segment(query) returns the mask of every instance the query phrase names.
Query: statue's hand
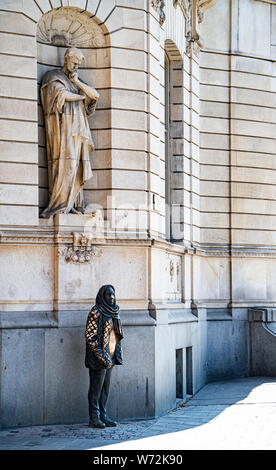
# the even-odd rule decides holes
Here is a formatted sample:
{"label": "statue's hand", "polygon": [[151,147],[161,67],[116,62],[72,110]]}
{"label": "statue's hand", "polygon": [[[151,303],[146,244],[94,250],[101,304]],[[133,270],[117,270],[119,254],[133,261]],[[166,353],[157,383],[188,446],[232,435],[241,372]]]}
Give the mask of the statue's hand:
{"label": "statue's hand", "polygon": [[70,81],[76,84],[78,83],[78,76],[77,72],[74,72],[70,73],[69,77]]}
{"label": "statue's hand", "polygon": [[94,98],[94,99],[98,99],[100,95],[99,94],[96,90],[96,89],[93,88]]}

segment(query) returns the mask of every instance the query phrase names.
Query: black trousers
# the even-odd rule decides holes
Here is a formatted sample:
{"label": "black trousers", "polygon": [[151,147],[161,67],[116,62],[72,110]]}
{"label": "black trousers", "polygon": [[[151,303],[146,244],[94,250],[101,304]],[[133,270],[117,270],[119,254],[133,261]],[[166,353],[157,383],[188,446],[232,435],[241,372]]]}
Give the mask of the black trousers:
{"label": "black trousers", "polygon": [[106,417],[106,406],[109,393],[110,385],[111,372],[113,367],[109,369],[95,369],[89,368],[90,386],[88,394],[89,412],[89,416],[90,420],[96,420],[102,417]]}

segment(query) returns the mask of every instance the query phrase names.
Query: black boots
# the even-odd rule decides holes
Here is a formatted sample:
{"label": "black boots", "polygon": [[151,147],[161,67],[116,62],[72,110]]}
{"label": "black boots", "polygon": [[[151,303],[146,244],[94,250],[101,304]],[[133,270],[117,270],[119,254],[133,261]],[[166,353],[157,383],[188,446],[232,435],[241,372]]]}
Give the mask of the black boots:
{"label": "black boots", "polygon": [[98,418],[90,419],[88,426],[90,428],[100,428],[102,429],[106,427],[106,426],[100,419],[100,418],[96,417]]}
{"label": "black boots", "polygon": [[105,415],[104,415],[100,418],[97,416],[91,418],[88,425],[89,428],[100,428],[102,429],[106,427],[113,427],[117,426],[117,422],[113,421]]}
{"label": "black boots", "polygon": [[117,426],[117,423],[114,421],[113,421],[105,415],[101,415],[101,420],[105,425],[107,427],[113,427]]}

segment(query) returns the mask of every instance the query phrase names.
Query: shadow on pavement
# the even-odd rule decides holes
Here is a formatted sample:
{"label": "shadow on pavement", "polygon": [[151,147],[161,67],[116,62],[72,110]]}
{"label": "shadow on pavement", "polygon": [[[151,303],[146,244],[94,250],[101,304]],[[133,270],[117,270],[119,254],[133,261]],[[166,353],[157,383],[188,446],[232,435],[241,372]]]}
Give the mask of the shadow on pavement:
{"label": "shadow on pavement", "polygon": [[182,404],[162,417],[150,420],[126,422],[118,423],[117,428],[107,428],[103,430],[88,428],[87,424],[57,425],[49,425],[4,429],[0,430],[0,449],[4,450],[31,450],[65,450],[104,449],[110,447],[116,448],[116,444],[124,445],[131,449],[135,442],[151,437],[163,436],[188,430],[198,429],[211,422],[232,405],[253,404],[262,405],[276,403],[276,378],[262,377],[249,377],[209,383],[198,392],[187,402]]}
{"label": "shadow on pavement", "polygon": [[[210,383],[205,386],[194,396],[187,402],[178,406],[178,407],[158,419],[139,435],[131,439],[133,440],[125,443],[128,447],[120,445],[118,448],[138,449],[134,442],[138,439],[142,446],[141,438],[143,439],[160,436],[166,436],[183,431],[196,429],[210,423],[225,411],[234,405],[247,405],[254,404],[262,406],[270,405],[274,402],[276,405],[276,378],[264,377],[250,377],[246,378],[234,379]],[[242,427],[241,423],[237,422],[233,424],[237,429]],[[152,444],[157,440],[151,440]],[[103,444],[99,448],[104,449]],[[267,387],[270,383],[271,387]]]}

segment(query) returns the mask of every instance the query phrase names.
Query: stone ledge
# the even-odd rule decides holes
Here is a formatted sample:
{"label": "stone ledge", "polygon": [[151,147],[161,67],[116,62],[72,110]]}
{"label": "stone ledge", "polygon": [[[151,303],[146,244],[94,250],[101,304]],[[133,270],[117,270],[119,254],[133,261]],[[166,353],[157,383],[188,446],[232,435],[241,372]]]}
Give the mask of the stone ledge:
{"label": "stone ledge", "polygon": [[54,312],[32,312],[12,311],[7,312],[0,312],[0,329],[10,329],[43,328],[58,328],[58,323],[54,316]]}
{"label": "stone ledge", "polygon": [[[70,328],[85,327],[89,310],[82,311],[58,311],[58,321],[54,312],[30,312],[18,311],[0,312],[0,329],[18,329],[41,328]],[[149,314],[148,310],[121,310],[121,320],[123,326],[155,326],[156,322]]]}
{"label": "stone ledge", "polygon": [[232,321],[233,319],[231,314],[231,310],[230,310],[226,308],[222,309],[218,308],[219,309],[207,309],[207,321]]}
{"label": "stone ledge", "polygon": [[[49,223],[46,219],[39,219],[43,221],[44,225],[37,228],[33,227],[26,229],[16,229],[0,227],[0,245],[27,246],[37,245],[56,246],[71,244],[73,241],[73,232],[77,230],[86,233],[92,233],[92,245],[105,246],[134,246],[149,247],[181,255],[195,255],[205,257],[247,258],[257,258],[272,259],[276,258],[276,250],[275,246],[266,245],[237,245],[221,244],[219,245],[197,244],[190,245],[175,243],[159,238],[148,238],[145,236],[135,238],[135,234],[132,232],[127,235],[110,230],[99,231],[93,226],[85,225],[85,219],[82,223],[78,222],[73,226],[68,218],[68,225],[59,225],[58,231],[55,231],[55,227]],[[73,217],[87,217],[91,222],[91,217],[87,216],[70,216]]]}
{"label": "stone ledge", "polygon": [[193,314],[191,309],[177,309],[173,310],[169,309],[168,316],[168,324],[189,323],[194,322],[198,322],[198,318]]}
{"label": "stone ledge", "polygon": [[180,303],[171,303],[161,304],[155,303],[157,304],[151,304],[149,311],[151,317],[156,321],[156,325],[166,325],[179,323],[183,323],[198,322],[198,318],[193,314],[191,308],[187,308],[186,304]]}

